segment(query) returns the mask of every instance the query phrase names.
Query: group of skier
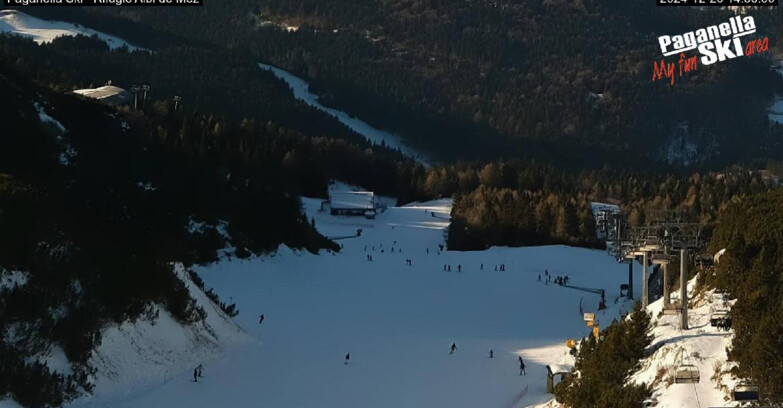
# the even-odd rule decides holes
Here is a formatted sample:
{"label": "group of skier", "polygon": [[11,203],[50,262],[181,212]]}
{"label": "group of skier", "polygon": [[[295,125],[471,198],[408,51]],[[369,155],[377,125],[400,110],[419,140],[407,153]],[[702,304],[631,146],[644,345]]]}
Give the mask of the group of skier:
{"label": "group of skier", "polygon": [[[565,275],[567,276],[556,276],[554,279],[555,284],[561,285],[562,286],[567,285],[570,279],[569,276]],[[542,276],[540,273],[538,276],[538,281],[540,282],[544,281],[543,282],[548,285],[548,283],[552,281],[552,275],[548,274],[548,270],[545,270],[544,274],[544,278],[542,281]]]}
{"label": "group of skier", "polygon": [[[403,253],[402,248],[396,248],[395,246],[397,241],[395,240],[390,250],[391,253],[395,253],[395,251],[398,253]],[[369,252],[367,251],[375,252],[377,247],[373,246],[364,245],[364,252]],[[374,260],[372,254],[368,253],[366,255],[366,260],[370,262]],[[383,247],[383,244],[379,244],[378,248],[380,253],[384,253],[385,251]],[[412,265],[412,260],[406,258],[406,265]]]}
{"label": "group of skier", "polygon": [[[203,365],[200,365],[194,369],[193,376],[194,382],[198,382],[198,379],[203,377]],[[524,361],[520,355],[518,361],[520,365],[520,375],[526,374]],[[495,271],[505,271],[505,264],[497,264],[493,267]],[[452,355],[456,352],[457,348],[456,342],[453,342],[450,348],[450,355]],[[344,358],[344,364],[348,365],[351,357],[350,353],[347,353]],[[451,272],[451,264],[444,264],[443,271]],[[376,250],[375,246],[368,247],[366,244],[363,249],[366,251],[370,250],[374,252]],[[261,325],[265,318],[264,314],[260,314],[258,323]],[[373,255],[368,253],[366,256],[366,261],[373,261]],[[444,245],[439,243],[437,254],[444,250]],[[494,358],[494,352],[491,348],[489,351],[489,358]],[[406,259],[406,265],[412,266],[412,259]],[[462,269],[462,265],[458,264],[456,267],[459,273]],[[384,252],[382,243],[379,246],[380,252]],[[547,279],[547,283],[551,278],[546,270]],[[483,262],[480,265],[480,270],[483,270]],[[564,282],[567,282],[568,278],[566,275]],[[426,248],[426,253],[429,253],[429,248]],[[391,252],[394,252],[394,247],[392,247]],[[397,252],[402,253],[401,248]],[[539,275],[539,281],[541,281],[541,275]],[[395,240],[393,244],[397,244]],[[558,277],[557,282],[560,277]]]}
{"label": "group of skier", "polygon": [[[451,265],[449,264],[444,264],[443,270],[449,272],[451,272]],[[457,272],[461,272],[462,267],[461,264],[458,264],[457,267]]]}
{"label": "group of skier", "polygon": [[562,285],[567,285],[569,280],[569,278],[566,274],[566,276],[559,276],[555,277],[554,282],[559,285],[564,286]]}
{"label": "group of skier", "polygon": [[[519,368],[519,375],[526,375],[526,366],[521,356],[518,356]],[[453,342],[450,348],[450,355],[453,355],[457,349],[456,343],[454,342]],[[489,353],[489,358],[492,359],[494,358],[494,350],[490,348]]]}

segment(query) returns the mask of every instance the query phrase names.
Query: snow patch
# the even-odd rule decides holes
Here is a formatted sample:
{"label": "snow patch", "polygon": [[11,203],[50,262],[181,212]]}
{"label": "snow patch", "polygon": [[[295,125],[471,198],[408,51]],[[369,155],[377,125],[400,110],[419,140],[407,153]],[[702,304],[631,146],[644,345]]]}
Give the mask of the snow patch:
{"label": "snow patch", "polygon": [[768,108],[767,113],[768,117],[770,121],[779,124],[783,124],[783,97],[777,95],[775,102]]}
{"label": "snow patch", "polygon": [[157,190],[157,188],[150,182],[137,182],[136,186],[143,190],[149,192],[153,192]]}
{"label": "snow patch", "polygon": [[0,270],[0,289],[9,289],[23,286],[28,282],[29,276],[27,273],[19,271],[9,271]]}
{"label": "snow patch", "polygon": [[40,355],[26,359],[26,363],[30,364],[36,361],[47,366],[50,371],[58,373],[64,376],[67,376],[73,374],[72,366],[66,355],[64,350],[59,345],[50,345],[46,351]]}
{"label": "snow patch", "polygon": [[280,23],[270,20],[261,20],[258,24],[259,27],[276,27],[284,30],[288,32],[295,32],[299,30],[299,26],[286,23]]}
{"label": "snow patch", "polygon": [[61,136],[66,132],[66,128],[57,120],[52,117],[46,113],[43,107],[38,103],[34,103],[34,108],[38,111],[40,122],[52,125],[56,129],[57,129],[60,136]]}
{"label": "snow patch", "polygon": [[717,153],[720,146],[714,133],[715,129],[701,128],[691,128],[688,123],[680,123],[674,131],[667,143],[663,148],[662,154],[668,164],[677,164],[686,167],[695,165],[705,161]]}
{"label": "snow patch", "polygon": [[130,51],[150,51],[143,48],[135,46],[118,37],[87,28],[79,25],[61,21],[51,21],[40,19],[18,11],[12,10],[0,10],[0,33],[5,33],[27,37],[39,44],[51,43],[56,38],[62,36],[75,36],[79,35],[90,36],[94,35],[103,41],[113,50],[125,47]]}
{"label": "snow patch", "polygon": [[64,166],[70,165],[77,156],[78,154],[76,150],[64,137],[67,130],[63,124],[48,114],[46,112],[43,106],[36,102],[33,107],[38,111],[39,118],[42,123],[52,126],[55,131],[55,140],[62,150],[58,156],[59,163]]}
{"label": "snow patch", "polygon": [[19,404],[15,401],[11,399],[2,399],[4,400],[0,400],[0,408],[24,408]]}

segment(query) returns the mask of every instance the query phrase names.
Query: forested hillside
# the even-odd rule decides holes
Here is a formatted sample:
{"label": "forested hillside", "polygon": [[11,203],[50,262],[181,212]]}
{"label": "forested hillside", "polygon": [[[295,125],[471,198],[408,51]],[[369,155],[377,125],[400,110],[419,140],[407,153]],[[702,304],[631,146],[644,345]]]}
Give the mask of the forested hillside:
{"label": "forested hillside", "polygon": [[[744,58],[700,69],[692,75],[679,79],[676,86],[651,81],[653,62],[661,59],[655,35],[676,33],[725,21],[731,14],[724,10],[703,11],[669,8],[651,14],[646,3],[597,0],[555,1],[359,0],[249,1],[207,2],[203,9],[171,10],[101,8],[87,11],[70,10],[66,17],[120,35],[163,52],[170,47],[172,35],[221,52],[231,51],[232,59],[217,59],[239,72],[254,59],[269,62],[312,80],[323,100],[379,126],[401,133],[415,145],[445,159],[539,158],[575,168],[611,163],[643,168],[667,161],[664,153],[676,128],[683,123],[689,124],[688,139],[697,143],[700,153],[693,166],[716,169],[749,158],[780,157],[780,128],[770,129],[763,113],[775,90],[781,91],[780,78],[769,70],[769,62],[763,58]],[[781,29],[781,10],[753,10],[762,35],[768,35],[775,51]],[[232,81],[233,74],[203,78],[205,84]],[[45,17],[63,16],[40,8],[33,11]],[[293,33],[269,22],[300,27]]]}
{"label": "forested hillside", "polygon": [[726,251],[712,274],[704,274],[703,282],[729,294],[738,301],[732,308],[734,339],[728,357],[740,364],[734,371],[739,377],[750,378],[761,387],[763,402],[778,403],[783,402],[783,374],[780,370],[783,360],[779,351],[783,346],[783,320],[780,306],[783,301],[782,281],[783,271],[783,255],[780,244],[783,240],[783,191],[778,190],[746,198],[733,204],[724,211],[718,219],[710,247],[715,252],[726,247]]}
{"label": "forested hillside", "polygon": [[585,246],[603,246],[596,238],[594,218],[590,206],[591,202],[619,202],[626,213],[631,226],[644,225],[650,210],[680,210],[690,219],[698,220],[709,225],[714,222],[720,211],[730,203],[744,196],[777,187],[774,180],[764,178],[761,173],[740,167],[732,167],[724,171],[684,176],[634,171],[624,171],[607,168],[595,171],[583,171],[575,174],[538,164],[510,161],[479,166],[459,165],[430,171],[424,184],[424,192],[430,194],[456,193],[454,228],[450,229],[449,243],[452,249],[483,249],[490,245],[535,245],[543,243],[557,243]]}
{"label": "forested hillside", "polygon": [[[739,374],[769,373],[764,388],[772,400],[781,401],[783,379],[776,375],[780,310],[778,272],[782,193],[763,193],[779,185],[776,179],[758,171],[769,163],[779,172],[783,127],[768,123],[764,111],[776,91],[783,92],[780,78],[766,58],[747,58],[703,69],[674,86],[650,81],[653,60],[660,59],[654,35],[713,24],[729,16],[725,11],[664,10],[652,16],[641,3],[600,0],[494,2],[454,0],[208,0],[203,8],[24,8],[40,17],[73,21],[121,36],[154,52],[112,51],[98,38],[64,37],[44,46],[16,36],[0,35],[0,103],[14,108],[0,110],[0,273],[25,273],[26,285],[0,288],[0,326],[7,329],[0,345],[0,396],[9,395],[26,406],[56,406],[90,386],[87,360],[106,324],[140,318],[156,302],[186,325],[204,318],[172,271],[171,263],[200,264],[216,261],[221,251],[243,258],[285,245],[315,251],[340,247],[318,234],[300,208],[300,196],[325,197],[331,179],[351,183],[406,202],[445,197],[455,198],[448,240],[450,250],[484,249],[493,245],[565,244],[600,248],[590,202],[619,202],[631,225],[642,225],[651,209],[677,209],[707,224],[716,250],[726,246],[729,256],[706,281],[737,296],[735,346],[731,356],[740,362]],[[561,399],[600,398],[586,389],[607,386],[606,398],[632,393],[623,403],[633,403],[650,393],[645,387],[624,388],[623,383],[647,343],[648,318],[637,313],[633,320],[607,332],[605,343],[585,342],[579,364],[599,374],[576,381]],[[284,84],[256,63],[269,62],[310,79],[324,102],[399,134],[437,160],[427,168],[384,146],[374,146],[333,118],[294,99]],[[127,88],[135,84],[151,85],[150,99],[138,109],[108,107],[70,93],[73,89],[103,85],[108,80]],[[691,170],[663,163],[675,127],[707,148]],[[58,344],[77,369],[65,379],[29,359],[45,344]],[[774,42],[783,34],[780,11],[756,11],[758,26]],[[620,376],[600,371],[600,364],[621,343]],[[183,97],[176,110],[171,98]]]}
{"label": "forested hillside", "polygon": [[[272,124],[258,125],[251,120],[238,124],[221,123],[206,115],[177,112],[163,102],[141,111],[119,111],[75,96],[52,92],[29,82],[16,71],[2,67],[0,73],[3,104],[14,108],[0,111],[4,129],[0,139],[0,274],[22,274],[27,278],[21,287],[3,285],[0,291],[0,322],[4,335],[0,348],[0,363],[3,367],[0,395],[9,395],[26,406],[54,406],[90,387],[88,357],[101,340],[100,329],[108,323],[134,320],[148,312],[151,303],[160,304],[185,325],[204,319],[204,311],[196,307],[182,283],[172,272],[171,262],[202,263],[217,260],[217,251],[227,247],[232,255],[242,257],[276,248],[280,244],[312,250],[338,247],[318,234],[300,210],[299,192],[324,193],[329,179],[335,176],[361,183],[366,175],[394,185],[396,165],[384,165],[365,150],[338,140],[309,138]],[[76,369],[73,375],[64,378],[30,359],[50,344],[59,345]],[[340,172],[351,168],[380,169],[355,176]]]}
{"label": "forested hillside", "polygon": [[629,383],[629,378],[640,365],[639,361],[645,356],[646,349],[650,346],[652,339],[650,335],[651,319],[645,310],[638,309],[629,318],[613,324],[603,331],[600,338],[589,336],[581,341],[576,360],[575,368],[581,375],[566,378],[555,387],[555,394],[557,401],[569,407],[633,408],[639,406],[651,396],[650,385]]}

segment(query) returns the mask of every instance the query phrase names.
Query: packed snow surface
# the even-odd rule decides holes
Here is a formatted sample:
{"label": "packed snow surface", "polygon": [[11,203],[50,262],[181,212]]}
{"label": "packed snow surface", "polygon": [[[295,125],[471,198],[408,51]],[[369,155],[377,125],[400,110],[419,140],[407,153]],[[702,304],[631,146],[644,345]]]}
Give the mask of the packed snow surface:
{"label": "packed snow surface", "polygon": [[267,64],[259,63],[260,68],[272,72],[275,76],[288,84],[291,88],[295,98],[301,100],[310,106],[327,113],[334,117],[349,128],[365,137],[368,141],[379,146],[383,142],[387,147],[399,149],[405,155],[415,159],[420,163],[427,164],[427,158],[421,153],[416,151],[404,143],[400,137],[389,132],[378,129],[342,111],[324,106],[318,101],[319,97],[309,91],[309,84],[304,80],[284,70]]}
{"label": "packed snow surface", "polygon": [[[116,405],[118,400],[130,406],[169,406],[158,402],[138,405],[132,401],[138,396],[146,394],[160,386],[171,385],[167,390],[176,390],[197,365],[202,364],[206,367],[220,359],[227,350],[232,350],[250,342],[251,338],[245,333],[226,315],[189,279],[181,265],[176,265],[176,272],[185,283],[194,299],[207,313],[206,320],[185,327],[178,322],[162,307],[155,305],[138,321],[109,326],[103,329],[101,343],[93,352],[89,362],[97,371],[92,380],[95,385],[95,395],[87,395],[73,402],[72,406],[107,407]],[[209,374],[210,368],[205,368],[205,375]],[[195,403],[192,407],[205,405]]]}
{"label": "packed snow surface", "polygon": [[8,33],[32,38],[36,43],[41,44],[52,42],[56,38],[62,36],[74,36],[78,35],[91,36],[95,35],[104,42],[112,49],[116,49],[126,46],[129,51],[144,50],[144,49],[133,45],[118,37],[101,32],[75,24],[61,21],[50,21],[37,18],[15,10],[0,10],[0,33]]}
{"label": "packed snow surface", "polygon": [[71,165],[78,154],[76,150],[64,137],[67,131],[63,124],[48,114],[41,103],[34,103],[34,107],[38,112],[40,121],[49,126],[54,130],[54,136],[56,143],[60,146],[61,150],[59,154],[59,161],[61,165],[66,166]]}
{"label": "packed snow surface", "polygon": [[[650,349],[654,353],[642,361],[642,369],[632,377],[632,382],[653,384],[653,398],[658,401],[656,408],[723,407],[738,405],[730,399],[730,391],[738,381],[728,373],[733,363],[727,362],[727,348],[731,345],[733,330],[720,330],[710,325],[710,318],[713,311],[726,309],[726,305],[721,306],[709,302],[712,291],[695,293],[696,277],[688,283],[690,309],[688,313],[689,330],[680,330],[680,315],[662,315],[663,299],[651,303],[647,310],[653,315],[653,343]],[[698,369],[700,378],[698,383],[672,384],[672,377],[678,368],[684,365],[693,365]],[[679,288],[672,296],[676,301],[679,297]]]}
{"label": "packed snow surface", "polygon": [[[599,295],[546,283],[545,269],[552,275],[568,275],[573,285],[605,289],[609,309],[597,313],[600,324],[607,325],[631,304],[618,298],[620,284],[627,280],[627,267],[601,251],[559,246],[516,248],[497,247],[473,252],[439,251],[450,222],[451,200],[441,200],[391,207],[374,218],[329,215],[328,207],[320,211],[322,199],[303,199],[304,209],[321,233],[337,240],[343,247],[339,253],[324,251],[317,255],[280,246],[276,253],[248,260],[226,257],[218,263],[196,269],[204,280],[227,303],[236,303],[241,314],[235,320],[254,340],[227,346],[222,358],[205,363],[205,376],[197,383],[192,380],[192,369],[177,371],[159,383],[112,397],[79,401],[71,406],[105,407],[323,407],[451,407],[520,407],[544,403],[552,398],[546,392],[546,364],[573,364],[565,346],[566,339],[589,335],[581,312],[596,312]],[[518,356],[523,356],[527,366],[526,376],[519,373]],[[122,353],[127,344],[105,352]],[[453,341],[458,348],[452,356],[448,352]],[[146,363],[135,363],[141,371]],[[494,269],[504,264],[505,272]],[[259,314],[266,319],[259,325]],[[487,357],[491,348],[495,358]]]}

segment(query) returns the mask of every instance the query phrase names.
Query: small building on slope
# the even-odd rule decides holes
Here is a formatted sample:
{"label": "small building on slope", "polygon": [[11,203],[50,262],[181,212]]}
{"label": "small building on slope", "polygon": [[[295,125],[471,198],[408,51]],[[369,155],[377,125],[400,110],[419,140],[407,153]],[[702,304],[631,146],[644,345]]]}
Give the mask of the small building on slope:
{"label": "small building on slope", "polygon": [[90,98],[98,100],[103,103],[114,106],[128,104],[133,102],[133,94],[125,89],[109,84],[98,88],[90,89],[83,89],[72,91],[75,93]]}
{"label": "small building on slope", "polygon": [[333,215],[352,215],[365,216],[369,218],[374,218],[376,210],[378,206],[378,202],[373,192],[363,191],[346,191],[334,192],[329,193],[329,199],[330,213]]}

